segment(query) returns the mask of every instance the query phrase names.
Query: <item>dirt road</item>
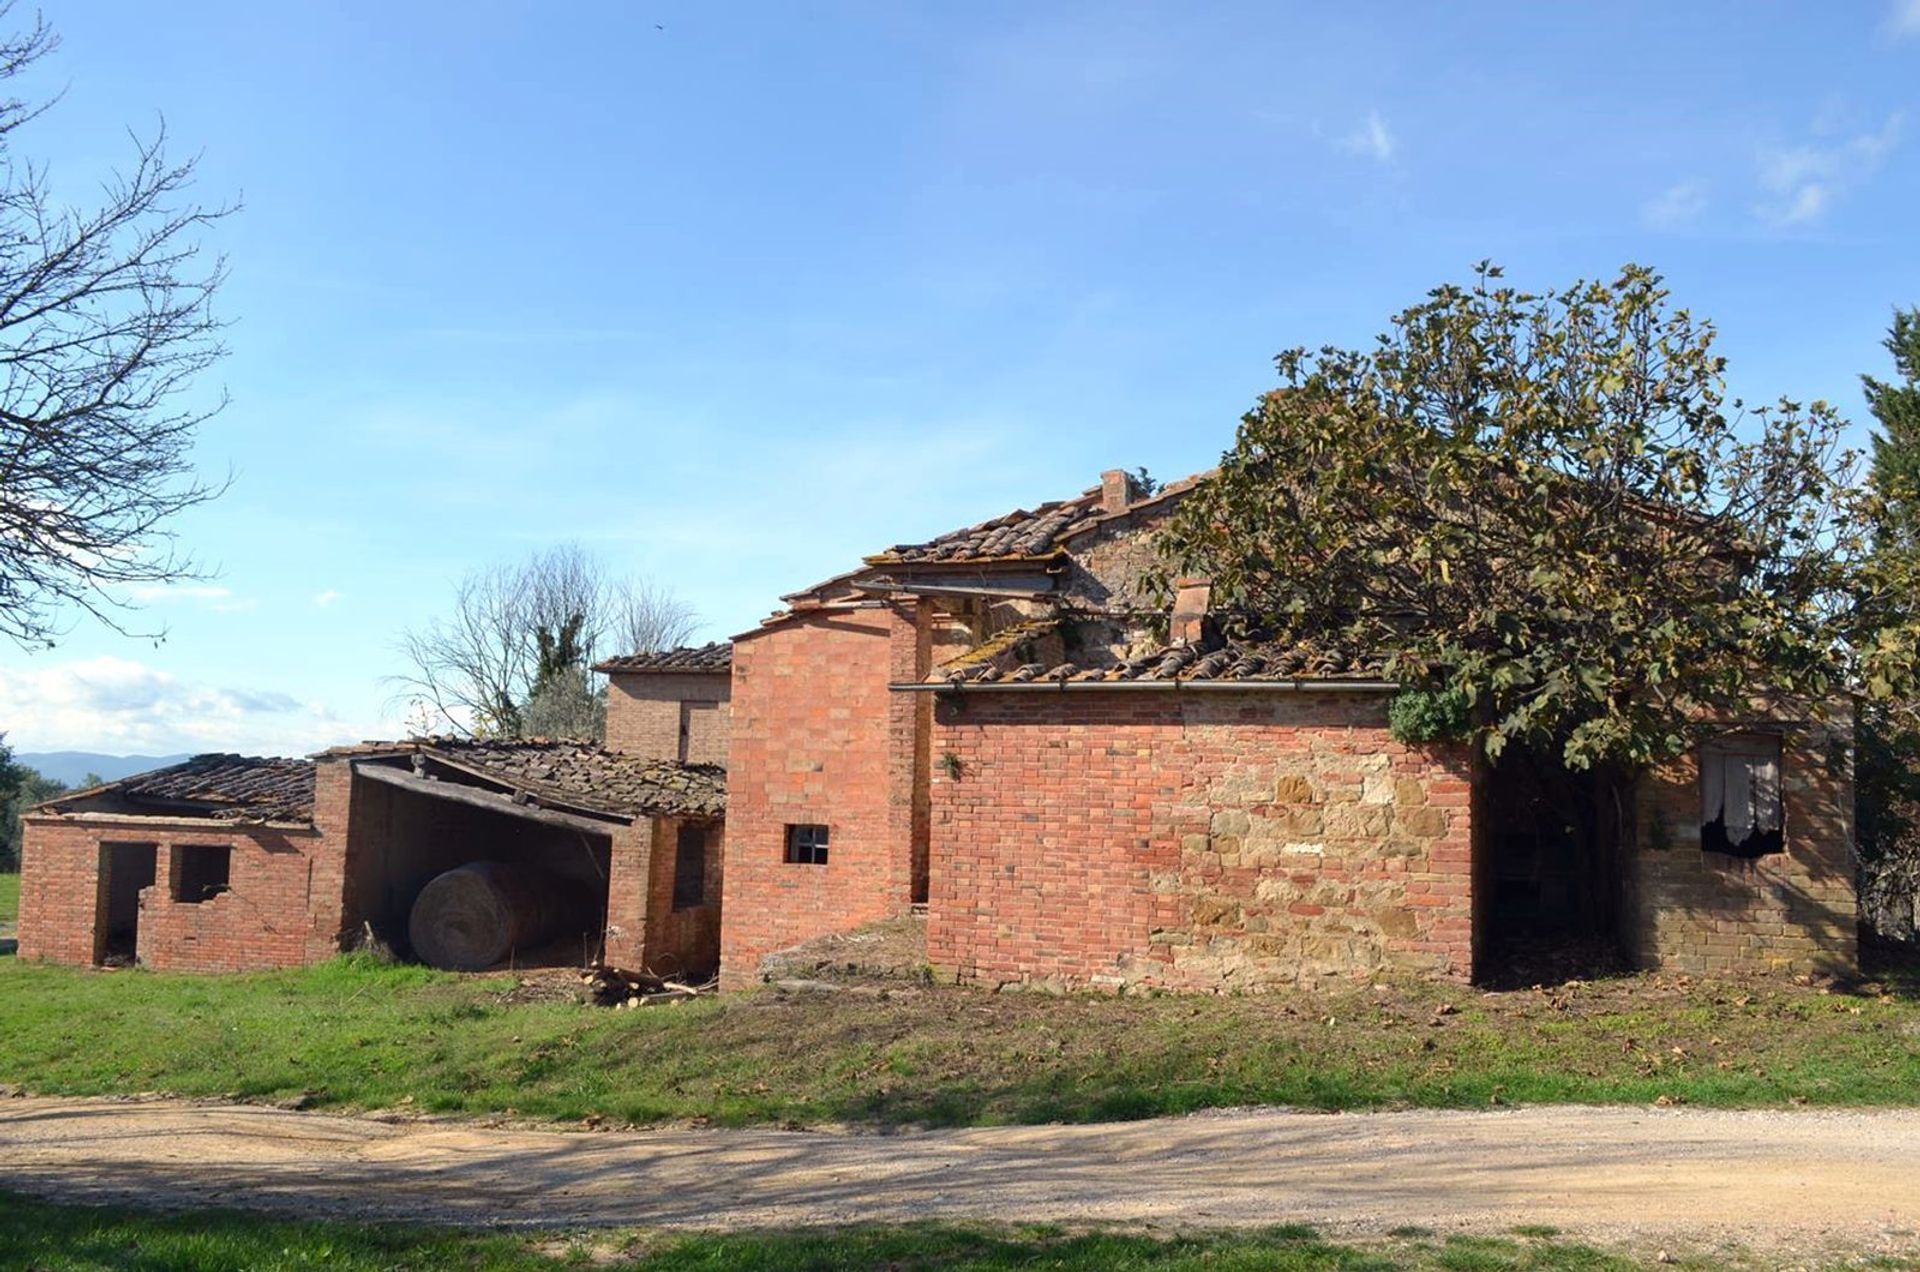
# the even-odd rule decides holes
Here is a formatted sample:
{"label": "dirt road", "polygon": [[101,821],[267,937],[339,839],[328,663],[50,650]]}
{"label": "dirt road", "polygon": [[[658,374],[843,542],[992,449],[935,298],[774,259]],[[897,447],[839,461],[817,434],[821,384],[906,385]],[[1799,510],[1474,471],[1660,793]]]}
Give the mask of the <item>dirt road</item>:
{"label": "dirt road", "polygon": [[1405,1224],[1488,1230],[1535,1222],[1597,1237],[1728,1237],[1755,1244],[1840,1241],[1909,1246],[1920,1223],[1920,1112],[1714,1112],[1673,1109],[1556,1107],[1508,1111],[1311,1115],[1259,1110],[1099,1126],[1000,1128],[891,1134],[693,1130],[575,1133],[324,1115],[251,1106],[19,1098],[0,1101],[0,1154],[6,1185],[54,1198],[232,1205],[299,1213],[539,1226],[606,1225],[733,1227],[921,1219],[1072,1220],[1212,1226],[1307,1222],[1334,1231],[1374,1231]]}

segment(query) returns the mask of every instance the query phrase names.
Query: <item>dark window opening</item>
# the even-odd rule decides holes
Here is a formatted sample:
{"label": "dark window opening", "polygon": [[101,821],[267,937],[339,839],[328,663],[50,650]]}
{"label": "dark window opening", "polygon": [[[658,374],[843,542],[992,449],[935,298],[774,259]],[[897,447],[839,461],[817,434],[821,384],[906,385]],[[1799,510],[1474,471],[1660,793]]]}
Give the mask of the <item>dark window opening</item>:
{"label": "dark window opening", "polygon": [[826,865],[828,860],[829,829],[823,825],[788,825],[787,830],[785,861],[790,864]]}
{"label": "dark window opening", "polygon": [[150,843],[110,843],[102,845],[100,855],[100,909],[96,928],[95,961],[107,964],[128,964],[135,960],[138,948],[138,929],[141,892],[155,882],[157,845]]}
{"label": "dark window opening", "polygon": [[672,904],[675,910],[694,908],[706,904],[706,827],[696,825],[683,825],[678,829]]}
{"label": "dark window opening", "polygon": [[1704,850],[1739,858],[1751,859],[1784,851],[1780,740],[1776,735],[1742,734],[1723,737],[1702,745],[1699,751],[1701,804],[1701,845]]}
{"label": "dark window opening", "polygon": [[1783,832],[1777,827],[1769,831],[1750,830],[1747,837],[1735,843],[1730,837],[1724,818],[1703,824],[1701,834],[1701,845],[1704,850],[1739,858],[1753,858],[1784,852]]}
{"label": "dark window opening", "polygon": [[230,881],[231,849],[226,846],[177,845],[172,848],[171,895],[175,902],[200,903],[228,890]]}

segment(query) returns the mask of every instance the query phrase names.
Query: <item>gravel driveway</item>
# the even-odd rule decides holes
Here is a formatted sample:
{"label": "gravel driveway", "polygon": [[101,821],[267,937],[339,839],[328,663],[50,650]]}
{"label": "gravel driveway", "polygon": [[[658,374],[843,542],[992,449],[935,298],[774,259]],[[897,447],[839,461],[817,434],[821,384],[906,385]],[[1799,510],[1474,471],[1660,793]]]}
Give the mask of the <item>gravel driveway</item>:
{"label": "gravel driveway", "polygon": [[1250,1110],[1120,1124],[873,1133],[679,1129],[583,1133],[294,1112],[259,1106],[21,1098],[0,1101],[0,1143],[8,1186],[50,1198],[250,1207],[295,1213],[524,1226],[618,1225],[728,1227],[935,1219],[1223,1226],[1302,1222],[1338,1232],[1373,1232],[1401,1225],[1490,1230],[1537,1223],[1599,1238],[1733,1239],[1754,1245],[1842,1242],[1911,1249],[1920,1219],[1920,1111],[1832,1112],[1553,1107],[1483,1112],[1430,1111],[1329,1115]]}

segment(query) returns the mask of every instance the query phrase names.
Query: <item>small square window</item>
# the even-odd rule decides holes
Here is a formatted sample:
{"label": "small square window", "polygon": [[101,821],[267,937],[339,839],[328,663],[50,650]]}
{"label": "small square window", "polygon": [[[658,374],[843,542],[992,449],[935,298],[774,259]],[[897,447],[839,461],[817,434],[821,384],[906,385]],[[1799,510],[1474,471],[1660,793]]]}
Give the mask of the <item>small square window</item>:
{"label": "small square window", "polygon": [[706,904],[706,827],[699,825],[682,825],[678,831],[676,849],[672,904],[674,911],[694,908]]}
{"label": "small square window", "polygon": [[829,831],[825,825],[788,825],[787,830],[785,860],[788,864],[826,865],[828,860]]}
{"label": "small square window", "polygon": [[231,848],[227,846],[175,845],[171,849],[171,897],[175,902],[200,903],[230,889]]}

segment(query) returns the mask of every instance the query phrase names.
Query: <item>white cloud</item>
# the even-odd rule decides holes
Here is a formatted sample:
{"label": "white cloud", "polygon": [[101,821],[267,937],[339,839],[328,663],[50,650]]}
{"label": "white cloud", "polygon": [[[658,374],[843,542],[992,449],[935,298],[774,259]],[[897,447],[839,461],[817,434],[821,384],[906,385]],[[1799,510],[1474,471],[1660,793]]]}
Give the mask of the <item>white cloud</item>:
{"label": "white cloud", "polygon": [[217,585],[150,583],[135,585],[129,588],[129,596],[136,602],[145,603],[185,601],[225,601],[233,595],[229,588]]}
{"label": "white cloud", "polygon": [[215,613],[239,613],[255,609],[259,602],[253,598],[236,597],[230,589],[222,585],[174,583],[147,583],[130,586],[127,595],[132,602],[145,605],[190,603],[202,605]]}
{"label": "white cloud", "polygon": [[357,740],[378,731],[354,727],[322,703],[305,701],[278,690],[211,686],[187,681],[137,662],[108,655],[25,669],[0,669],[0,719],[6,722],[9,745],[24,750],[78,749],[111,753],[156,753],[227,751],[273,754],[302,754],[341,742]]}
{"label": "white cloud", "polygon": [[1339,142],[1340,147],[1350,153],[1366,156],[1383,163],[1390,162],[1396,153],[1396,141],[1384,120],[1377,111],[1369,111],[1363,123],[1352,132],[1341,138]]}
{"label": "white cloud", "polygon": [[1642,208],[1642,219],[1649,227],[1659,230],[1673,230],[1682,228],[1698,220],[1706,209],[1708,202],[1707,187],[1700,181],[1686,181],[1675,184],[1648,201]]}
{"label": "white cloud", "polygon": [[1896,36],[1909,36],[1920,35],[1920,0],[1894,0],[1887,18],[1887,29]]}
{"label": "white cloud", "polygon": [[327,608],[343,598],[343,593],[333,589],[328,589],[315,594],[311,600],[316,607]]}
{"label": "white cloud", "polygon": [[1870,178],[1900,143],[1905,117],[1895,112],[1879,129],[1832,141],[1763,149],[1759,157],[1758,181],[1765,195],[1758,209],[1762,217],[1780,226],[1805,225],[1817,220],[1832,208],[1836,198]]}

